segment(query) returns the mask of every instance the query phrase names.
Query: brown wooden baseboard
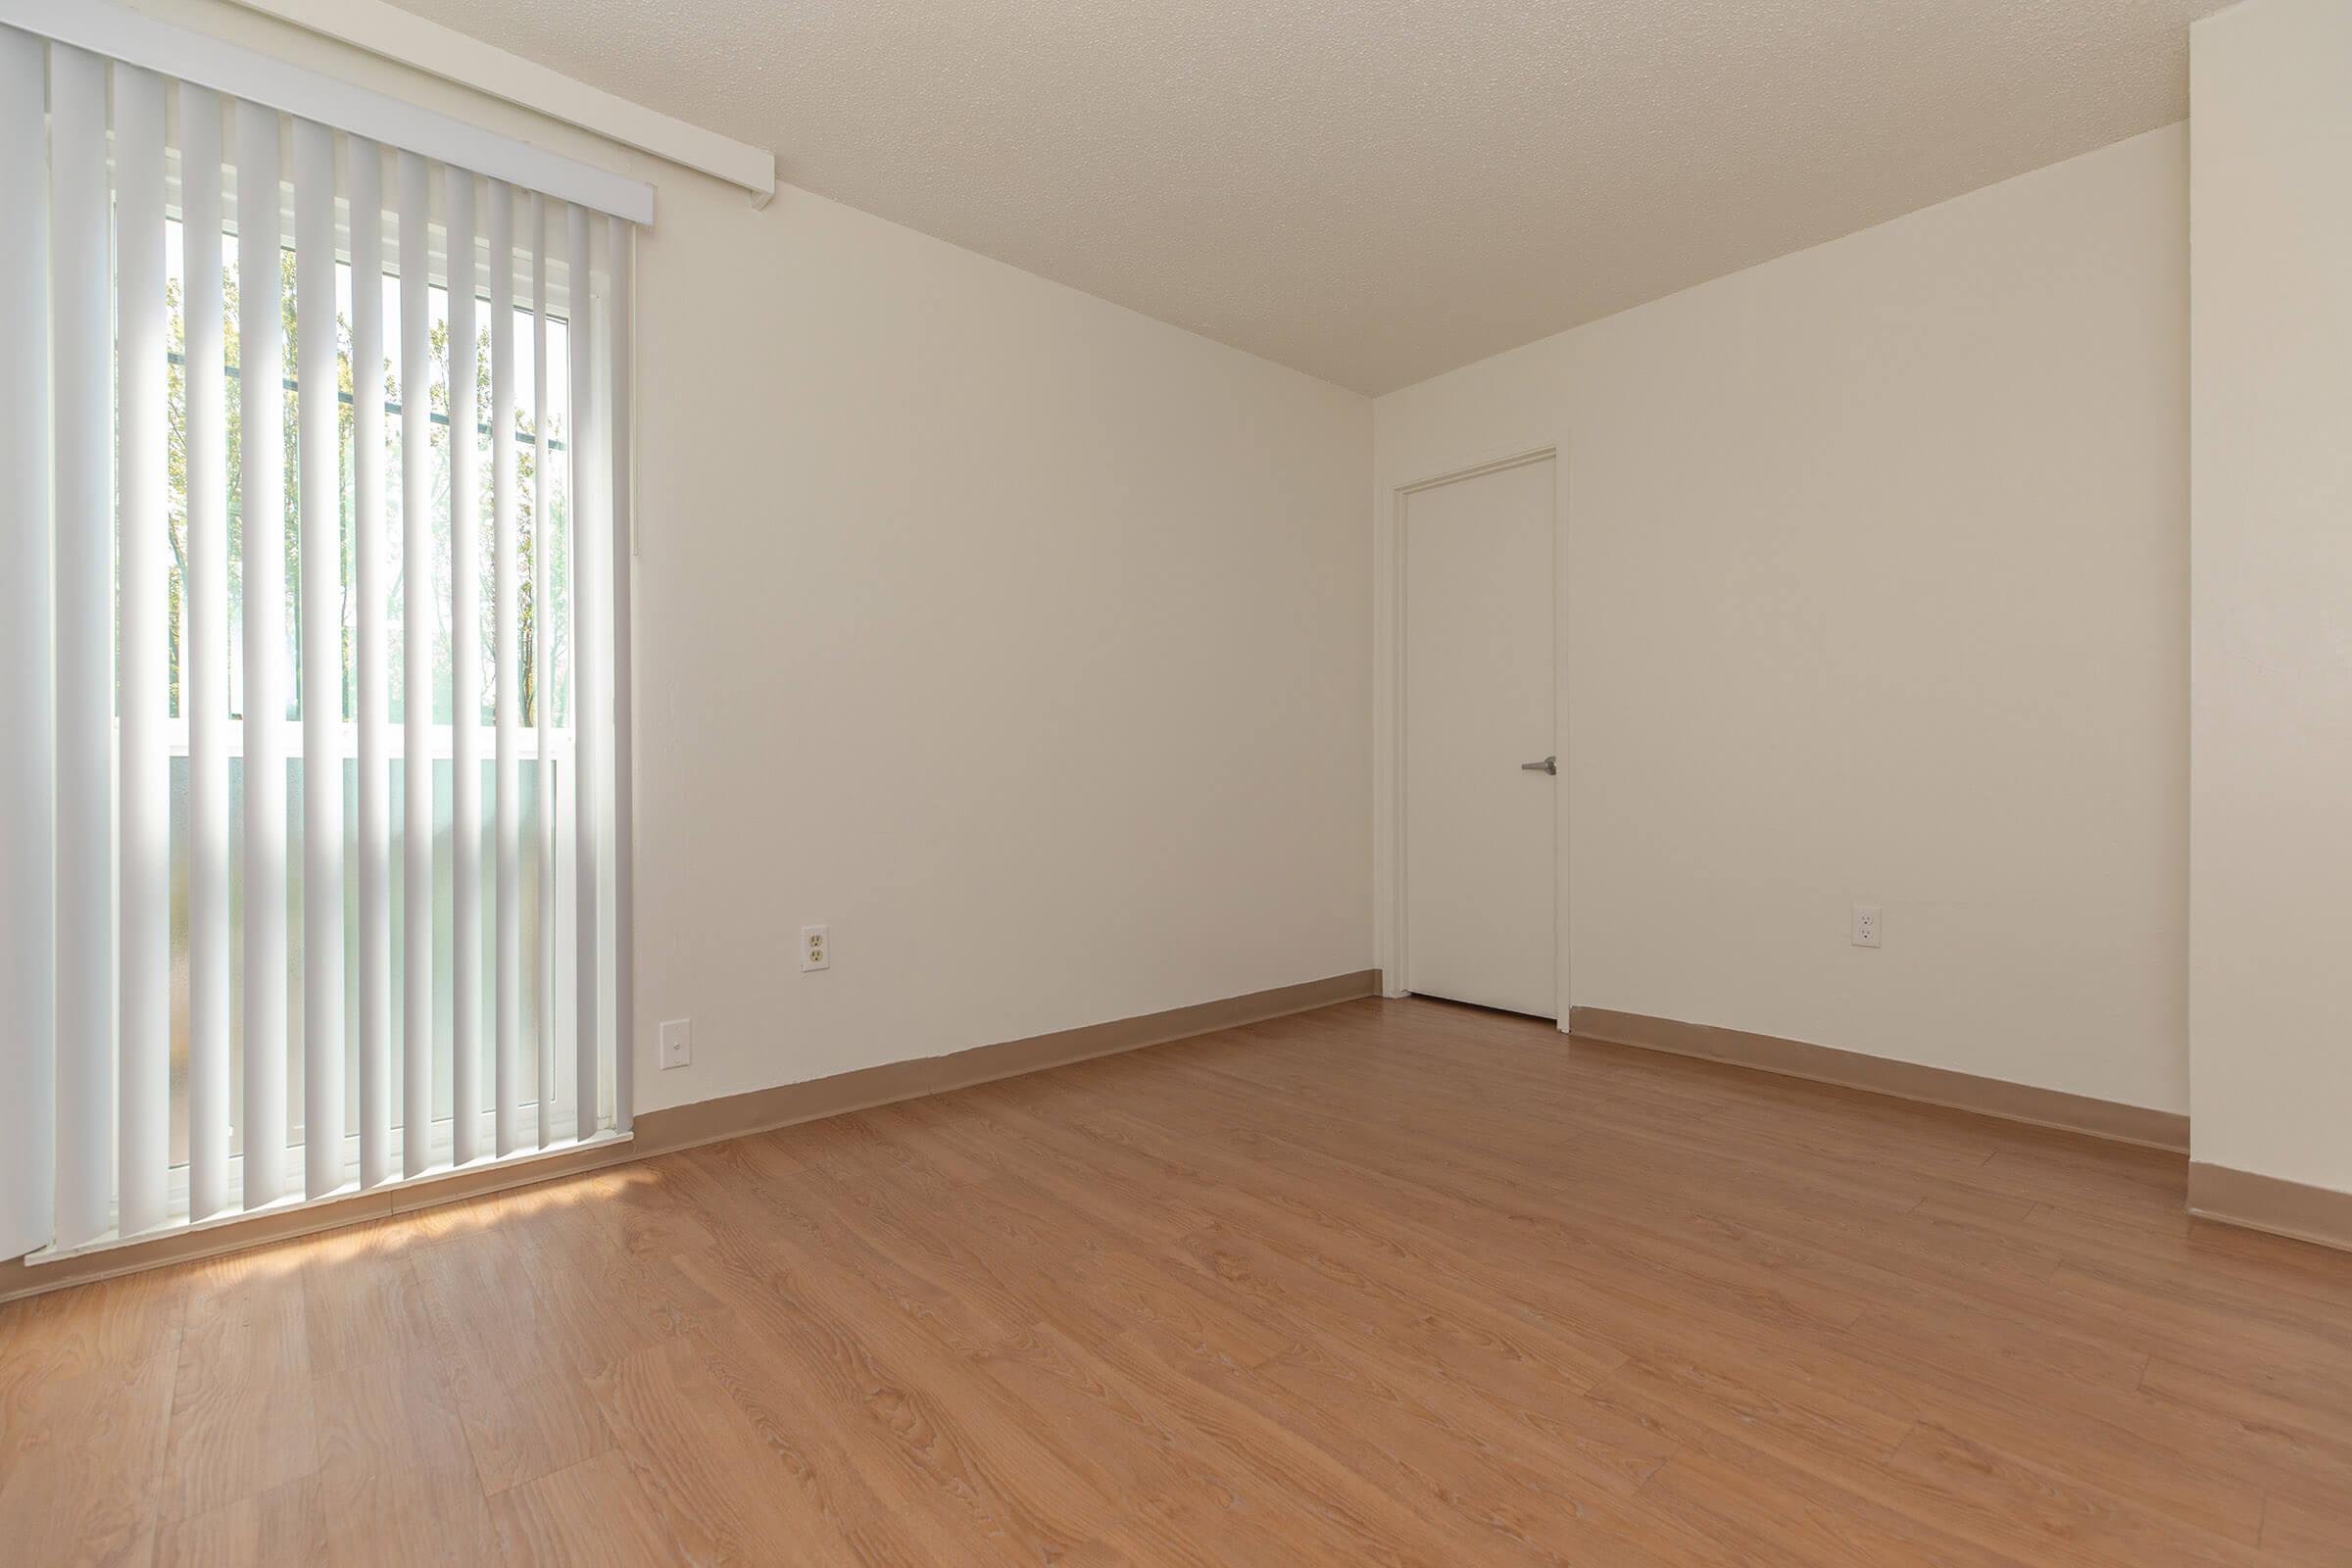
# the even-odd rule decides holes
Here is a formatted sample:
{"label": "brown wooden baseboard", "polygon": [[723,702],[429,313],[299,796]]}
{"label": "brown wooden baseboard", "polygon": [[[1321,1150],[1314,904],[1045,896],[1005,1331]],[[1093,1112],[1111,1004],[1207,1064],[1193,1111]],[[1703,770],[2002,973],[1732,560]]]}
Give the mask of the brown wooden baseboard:
{"label": "brown wooden baseboard", "polygon": [[1580,1005],[1571,1009],[1570,1032],[1576,1036],[1690,1056],[2168,1151],[2186,1152],[2189,1120],[2185,1115],[1856,1053],[1780,1037]]}
{"label": "brown wooden baseboard", "polygon": [[204,1226],[38,1264],[0,1260],[0,1302],[156,1267],[207,1257],[567,1176],[655,1154],[1279,1017],[1377,994],[1379,972],[1365,970],[1152,1013],[638,1114],[630,1137],[512,1163],[493,1164]]}
{"label": "brown wooden baseboard", "polygon": [[2340,1250],[2352,1250],[2352,1194],[2272,1177],[2206,1162],[2189,1163],[2187,1209],[2198,1216]]}
{"label": "brown wooden baseboard", "polygon": [[970,1049],[936,1057],[916,1058],[637,1115],[635,1129],[641,1154],[671,1151],[943,1092],[1303,1011],[1376,994],[1378,970],[1366,970],[1208,1003]]}

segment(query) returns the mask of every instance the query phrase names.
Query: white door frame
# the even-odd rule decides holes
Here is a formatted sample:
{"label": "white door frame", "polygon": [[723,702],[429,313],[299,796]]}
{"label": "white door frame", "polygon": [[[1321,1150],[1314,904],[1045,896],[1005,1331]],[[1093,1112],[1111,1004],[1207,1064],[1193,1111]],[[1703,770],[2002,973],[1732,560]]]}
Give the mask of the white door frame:
{"label": "white door frame", "polygon": [[1416,492],[1550,459],[1555,468],[1553,511],[1555,579],[1553,589],[1555,709],[1552,749],[1561,762],[1555,798],[1555,1011],[1561,1032],[1569,1028],[1568,861],[1571,755],[1568,743],[1568,450],[1565,438],[1508,444],[1469,460],[1404,479],[1375,482],[1374,578],[1374,900],[1376,962],[1382,973],[1382,995],[1396,999],[1407,995],[1405,852],[1404,637],[1403,531],[1409,498]]}

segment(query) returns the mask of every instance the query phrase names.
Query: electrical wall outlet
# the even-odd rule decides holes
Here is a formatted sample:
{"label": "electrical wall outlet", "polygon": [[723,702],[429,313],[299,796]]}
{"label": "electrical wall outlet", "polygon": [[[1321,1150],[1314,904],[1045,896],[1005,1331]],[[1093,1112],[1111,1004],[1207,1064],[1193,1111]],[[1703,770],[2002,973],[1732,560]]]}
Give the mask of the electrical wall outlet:
{"label": "electrical wall outlet", "polygon": [[1854,905],[1851,913],[1851,945],[1858,947],[1875,949],[1881,947],[1881,910],[1876,905]]}
{"label": "electrical wall outlet", "polygon": [[829,928],[824,923],[803,927],[800,967],[804,972],[829,968]]}
{"label": "electrical wall outlet", "polygon": [[660,1027],[661,1069],[666,1070],[689,1065],[692,1059],[691,1019],[663,1021]]}

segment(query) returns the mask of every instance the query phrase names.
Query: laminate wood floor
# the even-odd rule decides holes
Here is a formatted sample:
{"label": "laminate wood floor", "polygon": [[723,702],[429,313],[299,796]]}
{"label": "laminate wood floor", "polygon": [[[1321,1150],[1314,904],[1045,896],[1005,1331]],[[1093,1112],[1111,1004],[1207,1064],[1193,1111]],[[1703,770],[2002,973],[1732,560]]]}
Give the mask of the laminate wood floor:
{"label": "laminate wood floor", "polygon": [[1545,1024],[1437,1004],[1364,1002],[0,1307],[0,1558],[12,1564],[421,1562],[1286,1564],[2340,1564],[2352,1562],[2352,1256],[2186,1219],[2181,1158],[1560,1036]]}

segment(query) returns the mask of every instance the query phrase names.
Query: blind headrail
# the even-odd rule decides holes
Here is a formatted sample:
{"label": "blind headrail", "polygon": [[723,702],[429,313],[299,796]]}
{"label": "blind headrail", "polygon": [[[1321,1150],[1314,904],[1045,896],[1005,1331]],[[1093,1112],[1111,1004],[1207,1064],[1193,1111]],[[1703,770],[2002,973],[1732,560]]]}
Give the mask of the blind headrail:
{"label": "blind headrail", "polygon": [[765,206],[777,187],[774,153],[729,138],[569,77],[537,63],[382,0],[233,0],[237,4],[414,70],[422,72],[744,188],[757,208]]}
{"label": "blind headrail", "polygon": [[653,187],[505,135],[137,12],[113,0],[0,0],[0,24],[234,97],[639,224],[653,221]]}

